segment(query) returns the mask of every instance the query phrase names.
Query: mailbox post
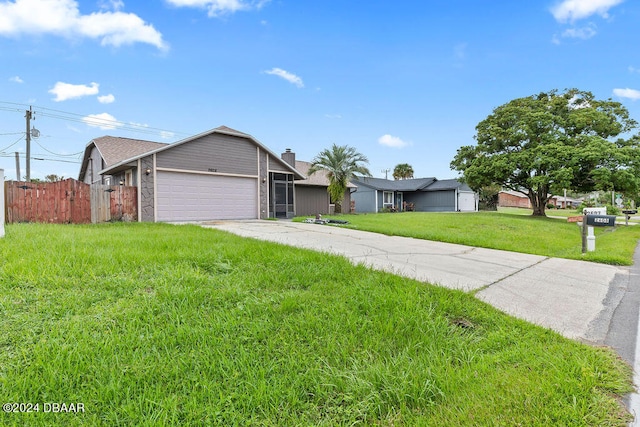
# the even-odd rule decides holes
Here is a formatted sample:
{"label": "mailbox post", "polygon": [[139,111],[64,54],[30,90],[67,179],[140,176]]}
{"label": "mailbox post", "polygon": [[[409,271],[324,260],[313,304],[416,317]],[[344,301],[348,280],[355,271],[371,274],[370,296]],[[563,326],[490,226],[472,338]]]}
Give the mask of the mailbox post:
{"label": "mailbox post", "polygon": [[635,209],[630,209],[626,210],[622,210],[622,213],[625,214],[625,225],[629,226],[628,225],[628,222],[631,216],[631,215],[635,215],[637,212],[637,210]]}
{"label": "mailbox post", "polygon": [[595,251],[595,243],[594,226],[608,226],[612,227],[615,226],[616,215],[599,215],[587,214],[583,216],[582,243],[582,253]]}

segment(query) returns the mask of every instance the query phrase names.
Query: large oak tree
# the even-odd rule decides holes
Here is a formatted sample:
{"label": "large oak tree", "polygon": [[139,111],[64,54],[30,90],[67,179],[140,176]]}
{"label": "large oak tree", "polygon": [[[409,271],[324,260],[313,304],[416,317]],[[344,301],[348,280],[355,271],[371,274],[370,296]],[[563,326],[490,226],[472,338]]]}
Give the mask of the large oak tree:
{"label": "large oak tree", "polygon": [[565,188],[581,192],[600,190],[614,190],[630,194],[637,193],[640,183],[640,139],[637,135],[626,139],[620,136],[628,135],[638,126],[623,105],[611,100],[597,100],[590,92],[570,89],[560,93],[556,90],[513,100],[497,108],[476,127],[476,145],[462,146],[451,163],[452,169],[462,172],[462,179],[472,188],[476,189],[497,184],[504,188],[523,193],[528,197],[533,207],[533,215],[545,216],[545,208],[551,193]]}

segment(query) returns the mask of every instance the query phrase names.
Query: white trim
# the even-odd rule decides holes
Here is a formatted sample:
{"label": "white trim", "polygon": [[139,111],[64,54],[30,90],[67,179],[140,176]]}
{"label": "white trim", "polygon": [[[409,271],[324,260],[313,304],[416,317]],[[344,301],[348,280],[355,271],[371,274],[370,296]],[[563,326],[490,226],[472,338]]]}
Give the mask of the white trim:
{"label": "white trim", "polygon": [[[383,192],[383,196],[382,205],[383,209],[389,206],[386,205],[390,205],[392,207],[396,206],[395,205],[395,192],[392,190],[384,190]],[[385,198],[386,194],[391,194],[391,203],[385,202]]]}
{"label": "white trim", "polygon": [[[259,179],[259,175],[237,174],[212,172],[210,172],[191,170],[179,169],[159,167],[154,168],[158,171],[175,172],[192,174],[207,175],[220,176],[239,177]],[[155,154],[154,157],[155,159]]]}
{"label": "white trim", "polygon": [[378,191],[376,188],[375,193],[375,199],[374,203],[375,213],[378,213],[379,210],[378,209],[377,201],[378,197]]}
{"label": "white trim", "polygon": [[455,190],[454,211],[457,212],[459,211],[459,192],[457,187]]}
{"label": "white trim", "polygon": [[156,159],[157,155],[153,153],[152,157],[153,161],[153,201],[154,205],[153,222],[157,222],[158,215],[157,212],[157,208],[158,204],[157,199],[157,195],[158,191],[157,186],[157,166]]}
{"label": "white trim", "polygon": [[138,159],[137,174],[137,200],[138,222],[141,222],[141,183],[141,159]]}
{"label": "white trim", "polygon": [[[256,145],[257,159],[257,167],[256,169],[258,174],[257,189],[257,217],[258,219],[262,219],[261,210],[261,203],[260,205],[261,195],[262,189],[260,176],[261,172],[260,167],[260,147]],[[267,164],[269,160],[269,159],[268,155],[267,158]]]}
{"label": "white trim", "polygon": [[0,169],[0,227],[0,238],[5,237],[5,198],[4,191],[5,193],[4,174],[4,169]]}

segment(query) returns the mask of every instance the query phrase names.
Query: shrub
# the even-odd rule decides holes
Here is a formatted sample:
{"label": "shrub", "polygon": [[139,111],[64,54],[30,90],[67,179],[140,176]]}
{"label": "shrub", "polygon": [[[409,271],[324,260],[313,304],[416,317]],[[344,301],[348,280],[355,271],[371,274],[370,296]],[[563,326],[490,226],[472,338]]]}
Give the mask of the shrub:
{"label": "shrub", "polygon": [[613,205],[609,204],[606,205],[608,215],[619,215],[620,213],[620,209],[617,207]]}

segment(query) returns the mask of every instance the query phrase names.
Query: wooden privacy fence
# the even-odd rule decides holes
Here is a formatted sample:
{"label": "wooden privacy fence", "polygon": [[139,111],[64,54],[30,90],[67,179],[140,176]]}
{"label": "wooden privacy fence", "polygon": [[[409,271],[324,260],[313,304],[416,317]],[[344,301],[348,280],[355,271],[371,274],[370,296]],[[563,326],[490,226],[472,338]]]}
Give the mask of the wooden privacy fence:
{"label": "wooden privacy fence", "polygon": [[[91,185],[72,179],[50,183],[42,183],[11,181],[5,181],[5,210],[7,223],[26,222],[65,223],[92,223],[116,220],[137,220],[137,187]],[[97,197],[103,193],[103,197]],[[94,201],[94,191],[96,196]]]}
{"label": "wooden privacy fence", "polygon": [[91,184],[91,222],[94,223],[112,221],[133,221],[137,220],[137,187],[125,186],[112,186],[97,184]]}

